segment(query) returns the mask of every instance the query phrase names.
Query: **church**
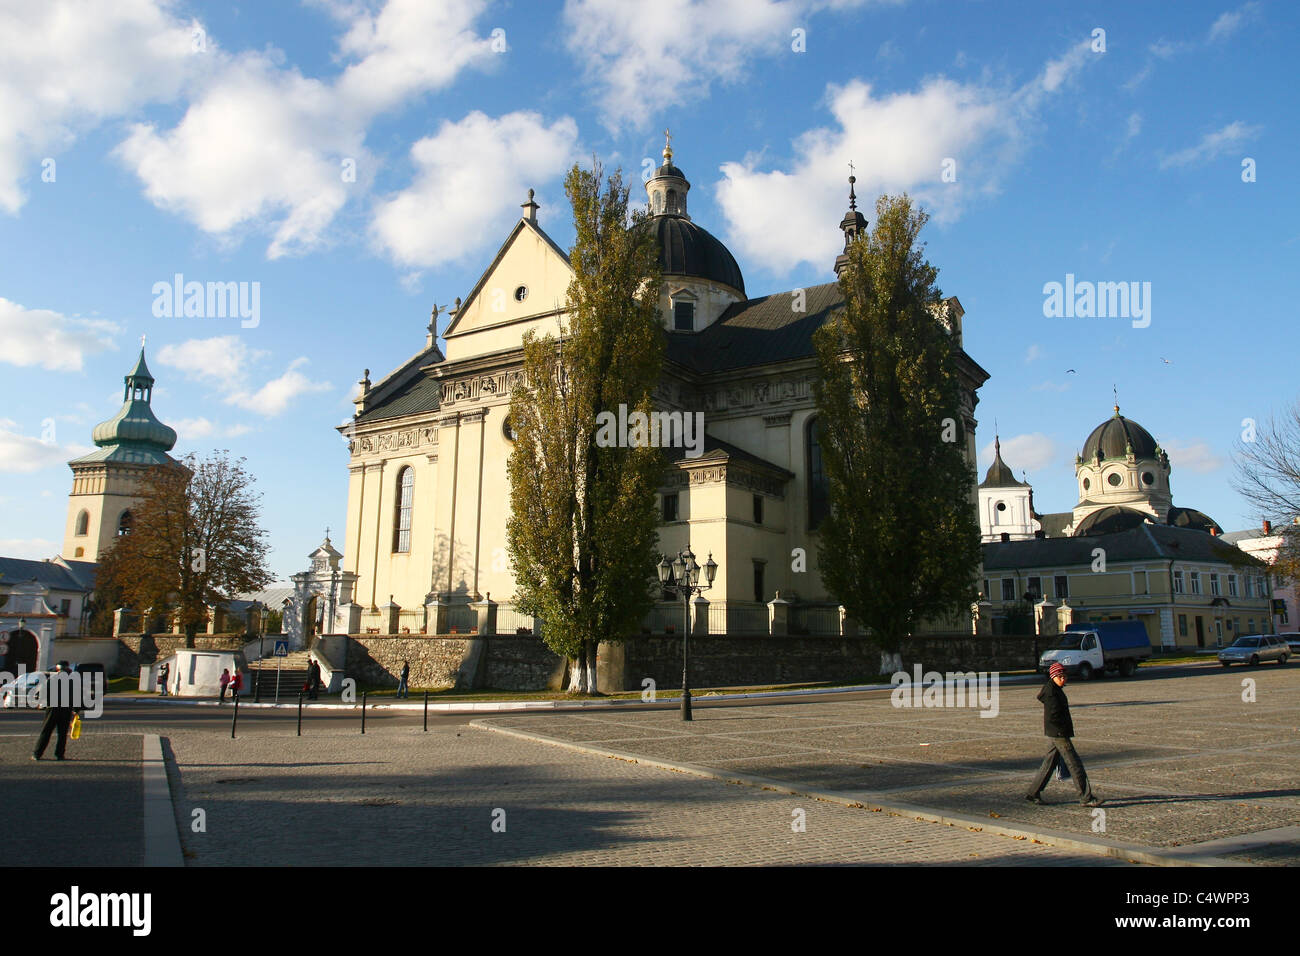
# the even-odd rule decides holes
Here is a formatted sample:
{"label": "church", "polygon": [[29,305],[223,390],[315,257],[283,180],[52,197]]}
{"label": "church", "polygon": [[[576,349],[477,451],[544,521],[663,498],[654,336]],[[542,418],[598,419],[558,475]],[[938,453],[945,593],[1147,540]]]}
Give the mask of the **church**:
{"label": "church", "polygon": [[[827,283],[750,298],[741,268],[725,244],[690,218],[690,183],[666,144],[662,163],[645,183],[649,217],[640,227],[655,235],[663,278],[659,300],[666,344],[663,374],[654,396],[656,410],[704,415],[703,445],[676,452],[657,496],[660,551],[671,556],[689,544],[702,561],[710,554],[720,567],[714,586],[707,594],[707,633],[768,633],[772,602],[788,605],[792,633],[840,633],[844,623],[819,574],[816,538],[829,501],[817,437],[813,333],[844,304],[836,277],[847,263],[844,254],[829,264]],[[339,428],[348,442],[350,472],[343,572],[356,576],[352,602],[339,606],[334,633],[465,633],[478,619],[473,606],[493,605],[498,634],[532,630],[537,623],[514,613],[509,604],[515,586],[504,541],[510,494],[506,466],[511,449],[509,394],[521,376],[524,334],[558,335],[572,272],[568,254],[544,232],[531,190],[522,212],[477,282],[451,309],[444,352],[437,345],[437,308],[417,352],[382,378],[362,377],[353,420]],[[975,506],[975,405],[988,373],[961,349],[963,308],[950,296],[937,311],[958,346],[967,459],[972,472],[971,505]],[[840,223],[845,247],[867,228],[850,181],[849,209]],[[643,626],[658,631],[682,620],[681,604],[663,603]]]}
{"label": "church", "polygon": [[1038,633],[1052,633],[1070,623],[1141,620],[1153,646],[1169,649],[1215,646],[1270,626],[1268,567],[1224,538],[1222,528],[1202,511],[1173,504],[1170,457],[1145,427],[1121,414],[1117,403],[1113,414],[1090,431],[1074,461],[1078,499],[1070,512],[1036,512],[1030,483],[1016,479],[995,438],[995,458],[978,489],[984,572],[980,613],[989,615],[996,634],[1026,601],[1032,606]]}

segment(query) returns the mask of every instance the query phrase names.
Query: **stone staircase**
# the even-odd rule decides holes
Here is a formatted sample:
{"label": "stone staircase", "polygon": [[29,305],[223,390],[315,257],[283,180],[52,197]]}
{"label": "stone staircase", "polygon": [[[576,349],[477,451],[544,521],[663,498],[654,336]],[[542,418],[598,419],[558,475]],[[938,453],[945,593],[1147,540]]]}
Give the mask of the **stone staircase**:
{"label": "stone staircase", "polygon": [[280,702],[294,702],[306,681],[311,658],[309,651],[295,651],[283,658],[269,656],[249,664],[249,673],[242,697],[247,700],[252,700],[257,679],[257,672],[261,671],[261,698],[264,703],[275,699],[277,675],[279,670]]}

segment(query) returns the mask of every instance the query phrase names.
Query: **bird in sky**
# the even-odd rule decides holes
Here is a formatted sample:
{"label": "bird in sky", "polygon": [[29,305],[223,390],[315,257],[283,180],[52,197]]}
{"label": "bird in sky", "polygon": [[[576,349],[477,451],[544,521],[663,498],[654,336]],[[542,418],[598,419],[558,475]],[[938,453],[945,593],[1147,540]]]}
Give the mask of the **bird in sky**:
{"label": "bird in sky", "polygon": [[1066,369],[1066,374],[1076,374],[1076,371],[1073,369],[1068,369],[1067,371]]}
{"label": "bird in sky", "polygon": [[1171,361],[1166,358],[1162,357],[1161,356],[1161,360],[1164,364],[1168,365],[1172,365]]}

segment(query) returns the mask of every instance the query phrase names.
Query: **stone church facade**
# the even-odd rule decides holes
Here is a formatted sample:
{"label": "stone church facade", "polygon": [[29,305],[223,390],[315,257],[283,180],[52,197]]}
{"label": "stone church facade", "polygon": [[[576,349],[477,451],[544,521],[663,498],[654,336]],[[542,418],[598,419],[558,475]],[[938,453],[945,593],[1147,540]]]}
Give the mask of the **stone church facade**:
{"label": "stone church facade", "polygon": [[[702,562],[711,553],[720,571],[693,629],[713,633],[766,633],[783,604],[805,632],[837,634],[842,626],[837,604],[826,592],[818,568],[817,527],[828,505],[815,424],[813,332],[844,304],[837,281],[749,299],[740,268],[725,245],[689,218],[687,197],[690,185],[665,146],[663,163],[645,185],[651,215],[644,225],[658,240],[663,280],[659,303],[667,341],[663,376],[654,396],[657,409],[703,414],[705,442],[697,458],[679,448],[659,491],[659,550],[671,556],[689,544]],[[510,493],[506,465],[511,449],[508,396],[522,374],[522,339],[527,332],[558,335],[572,272],[567,254],[541,228],[531,191],[523,213],[476,284],[451,310],[444,355],[436,343],[437,308],[421,350],[377,382],[362,378],[353,420],[340,428],[348,444],[350,474],[343,570],[356,575],[355,605],[338,625],[375,633],[466,633],[491,611],[498,634],[534,626],[508,606],[515,586],[505,545]],[[967,459],[972,467],[971,506],[975,509],[975,404],[988,372],[959,350]],[[963,310],[955,296],[942,302],[940,316],[961,348]],[[644,625],[657,631],[682,623],[681,605],[663,604]],[[847,246],[867,225],[851,191],[849,211],[840,225]]]}

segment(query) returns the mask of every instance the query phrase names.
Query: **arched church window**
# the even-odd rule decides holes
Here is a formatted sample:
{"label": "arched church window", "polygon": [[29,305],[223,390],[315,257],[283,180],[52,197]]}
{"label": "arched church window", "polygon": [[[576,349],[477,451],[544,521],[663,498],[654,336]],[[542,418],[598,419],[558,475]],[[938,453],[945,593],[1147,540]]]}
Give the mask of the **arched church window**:
{"label": "arched church window", "polygon": [[816,530],[829,513],[829,484],[824,468],[819,434],[820,430],[818,418],[812,418],[806,427],[807,466],[808,470],[808,514],[809,530]]}
{"label": "arched church window", "polygon": [[88,528],[89,516],[87,510],[81,510],[76,520],[75,533],[78,536],[85,536],[88,532]]}
{"label": "arched church window", "polygon": [[410,552],[410,535],[413,504],[413,494],[414,474],[411,466],[405,466],[397,475],[397,499],[394,529],[393,551],[403,553]]}
{"label": "arched church window", "polygon": [[670,189],[667,192],[667,212],[671,214],[677,212],[677,194],[676,190]]}
{"label": "arched church window", "polygon": [[130,511],[126,510],[120,515],[117,526],[117,535],[125,535],[131,533],[133,525],[133,517]]}
{"label": "arched church window", "polygon": [[659,190],[655,190],[652,199],[652,210],[654,214],[663,214],[663,193]]}

